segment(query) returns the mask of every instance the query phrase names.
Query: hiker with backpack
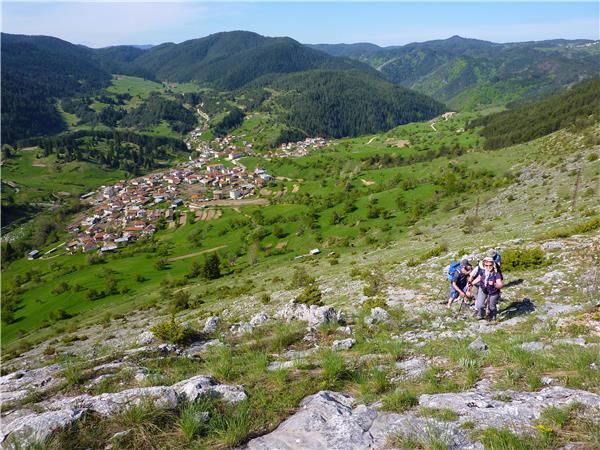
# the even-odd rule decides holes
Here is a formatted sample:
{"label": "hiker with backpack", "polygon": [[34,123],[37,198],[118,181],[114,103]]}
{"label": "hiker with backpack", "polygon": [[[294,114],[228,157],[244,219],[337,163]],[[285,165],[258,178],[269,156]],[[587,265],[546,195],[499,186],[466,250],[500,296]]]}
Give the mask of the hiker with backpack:
{"label": "hiker with backpack", "polygon": [[448,269],[448,278],[451,283],[449,296],[446,307],[451,308],[454,301],[459,298],[468,298],[470,294],[467,289],[469,275],[472,270],[472,266],[467,259],[462,259],[459,264],[456,262],[451,264]]}
{"label": "hiker with backpack", "polygon": [[[468,288],[467,288],[472,298],[477,298],[480,285],[480,281],[475,281],[479,274],[479,269],[484,270],[484,260],[481,260],[474,268],[469,275]],[[487,250],[486,256],[492,258],[495,264],[496,270],[501,273],[501,256],[500,252],[494,249]]]}
{"label": "hiker with backpack", "polygon": [[[479,284],[479,289],[475,306],[477,313],[477,319],[482,320],[486,318],[492,320],[496,319],[497,307],[500,297],[501,290],[503,286],[503,276],[492,256],[486,256],[483,261],[483,268],[479,267],[477,277],[473,280],[473,284]],[[490,312],[486,317],[486,309]]]}

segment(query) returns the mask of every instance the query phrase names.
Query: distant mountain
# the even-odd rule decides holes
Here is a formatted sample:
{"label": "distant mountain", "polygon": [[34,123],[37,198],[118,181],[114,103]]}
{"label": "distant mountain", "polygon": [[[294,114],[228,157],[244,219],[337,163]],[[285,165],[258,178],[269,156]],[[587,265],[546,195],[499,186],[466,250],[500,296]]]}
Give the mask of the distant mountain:
{"label": "distant mountain", "polygon": [[600,121],[600,76],[596,76],[563,91],[509,110],[486,116],[472,123],[471,126],[484,126],[481,133],[486,139],[485,147],[491,149],[505,147],[544,136],[566,127],[573,126],[583,128],[591,124]]}
{"label": "distant mountain", "polygon": [[[210,83],[221,89],[235,89],[264,75],[276,73],[284,74],[316,69],[335,69],[340,70],[357,69],[377,75],[375,71],[367,65],[348,58],[333,57],[323,52],[308,48],[288,37],[277,38],[265,37],[254,33],[242,31],[233,31],[214,34],[203,38],[186,41],[180,44],[166,43],[150,48],[129,62],[125,73],[136,75],[142,73],[151,74],[155,79],[180,82],[191,81]],[[107,61],[114,61],[113,56],[99,50],[98,55]]]}
{"label": "distant mountain", "polygon": [[430,119],[444,112],[446,106],[424,95],[393,84],[387,81],[359,71],[347,71],[315,70],[281,76],[263,83],[269,87],[285,92],[275,97],[275,101],[287,112],[282,118],[290,128],[311,136],[338,137],[354,136],[388,130],[402,124]]}
{"label": "distant mountain", "polygon": [[2,33],[1,37],[2,127],[1,138],[3,143],[10,143],[21,138],[59,132],[67,126],[53,104],[53,98],[94,91],[108,85],[111,78],[110,73],[103,69],[100,63],[91,58],[90,48],[78,46],[54,37],[40,36],[13,35]]}
{"label": "distant mountain", "polygon": [[[318,133],[329,136],[353,135],[385,129],[420,118],[429,118],[445,109],[441,104],[393,85],[372,67],[349,58],[337,57],[305,46],[289,38],[271,38],[248,32],[237,31],[216,34],[178,44],[165,43],[146,50],[133,46],[117,46],[93,49],[49,37],[3,35],[2,44],[3,122],[2,141],[12,143],[22,138],[59,132],[66,127],[55,106],[56,99],[85,94],[99,93],[109,84],[112,74],[126,74],[162,81],[186,82],[193,81],[226,91],[242,89],[255,83],[262,87],[272,86],[283,91],[287,107],[298,117],[285,119],[295,127],[295,133]],[[123,123],[154,123],[159,116],[155,112],[173,108],[164,103],[157,103],[154,112],[137,111],[130,119],[123,118]],[[181,111],[177,113],[178,129],[187,129],[192,120]],[[113,114],[107,120],[99,119],[105,124],[118,122],[124,113],[107,108]],[[322,105],[328,105],[335,109],[327,113]],[[315,125],[317,119],[326,121],[322,127]],[[85,102],[83,109],[94,115]],[[72,106],[81,102],[64,102]],[[291,73],[299,76],[287,78]],[[347,71],[353,75],[342,76]]]}
{"label": "distant mountain", "polygon": [[371,65],[392,81],[424,93],[457,109],[478,107],[496,104],[504,104],[522,97],[554,91],[600,72],[600,42],[585,40],[556,40],[502,44],[454,36],[448,39],[384,48],[366,44],[313,45],[309,47],[327,52],[332,55],[349,57]]}

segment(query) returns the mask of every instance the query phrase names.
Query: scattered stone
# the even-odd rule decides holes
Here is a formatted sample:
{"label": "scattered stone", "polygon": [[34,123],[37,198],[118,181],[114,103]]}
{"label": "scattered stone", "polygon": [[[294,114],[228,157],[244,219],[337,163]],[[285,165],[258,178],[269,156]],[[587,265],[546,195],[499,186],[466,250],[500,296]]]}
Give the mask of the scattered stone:
{"label": "scattered stone", "polygon": [[211,316],[206,319],[202,332],[205,334],[212,334],[216,332],[220,319],[218,316]]}
{"label": "scattered stone", "polygon": [[233,334],[237,335],[241,335],[249,333],[253,331],[253,328],[251,324],[246,322],[242,322],[234,324],[230,327],[230,332]]}
{"label": "scattered stone", "polygon": [[245,400],[247,397],[242,386],[236,386],[220,384],[211,377],[199,375],[170,386],[158,386],[128,389],[117,393],[106,393],[95,396],[85,394],[74,397],[61,398],[38,403],[37,407],[47,411],[41,412],[31,412],[27,414],[15,414],[13,421],[4,416],[1,432],[3,449],[15,449],[16,447],[10,444],[11,440],[18,440],[21,445],[27,445],[44,440],[54,431],[59,428],[68,426],[80,418],[85,411],[92,411],[104,416],[113,415],[133,405],[137,405],[143,401],[152,401],[156,406],[174,409],[181,400],[193,401],[202,396],[217,397],[228,403],[235,403]]}
{"label": "scattered stone", "polygon": [[480,351],[484,351],[488,349],[488,348],[487,344],[483,341],[481,337],[479,335],[474,341],[469,344],[468,348],[472,350]]}
{"label": "scattered stone", "polygon": [[564,272],[558,271],[547,272],[544,276],[541,277],[541,281],[544,283],[552,283],[561,282],[565,276]]}
{"label": "scattered stone", "polygon": [[540,379],[541,383],[546,386],[548,386],[552,385],[556,383],[556,379],[553,378],[548,376],[542,376]]}
{"label": "scattered stone", "polygon": [[285,369],[289,369],[294,367],[295,363],[294,361],[287,361],[281,362],[279,361],[275,361],[270,363],[267,367],[268,372],[269,371],[273,371]]}
{"label": "scattered stone", "polygon": [[274,315],[276,316],[274,317],[283,319],[287,321],[298,320],[308,322],[309,326],[318,326],[326,323],[338,321],[338,314],[332,306],[323,306],[300,304],[294,303],[294,301],[290,301]]}
{"label": "scattered stone", "polygon": [[208,349],[215,346],[220,346],[224,345],[219,339],[213,339],[208,341],[203,342],[195,343],[188,349],[184,351],[184,355],[191,358],[197,357],[202,355]]}
{"label": "scattered stone", "polygon": [[356,342],[356,339],[352,338],[346,338],[348,339],[338,340],[334,341],[331,348],[335,351],[344,350],[348,350],[353,347]]}
{"label": "scattered stone", "polygon": [[396,363],[396,369],[403,371],[403,376],[399,378],[404,380],[408,380],[417,378],[423,374],[427,369],[430,365],[427,359],[422,357],[415,357]]}
{"label": "scattered stone", "polygon": [[584,347],[587,345],[585,339],[580,337],[576,337],[578,338],[563,338],[555,340],[554,343],[556,345],[576,345]]}
{"label": "scattered stone", "polygon": [[537,351],[546,350],[552,347],[548,346],[543,343],[538,341],[533,341],[531,342],[526,342],[521,344],[520,347],[525,350],[530,351]]}
{"label": "scattered stone", "polygon": [[319,348],[318,347],[314,347],[306,350],[290,350],[283,354],[286,358],[297,359],[305,358],[313,354],[319,350]]}
{"label": "scattered stone", "polygon": [[261,325],[267,322],[268,318],[267,314],[263,312],[260,312],[252,317],[250,321],[250,325],[253,327],[256,327]]}
{"label": "scattered stone", "polygon": [[137,340],[137,344],[141,346],[145,346],[153,343],[156,342],[156,337],[153,332],[149,331],[143,331],[145,332],[141,333]]}
{"label": "scattered stone", "polygon": [[354,333],[351,327],[349,326],[341,326],[337,328],[337,331],[340,333],[350,335],[352,336]]}
{"label": "scattered stone", "polygon": [[377,323],[381,323],[389,320],[389,315],[387,311],[380,307],[376,307],[371,309],[370,315],[364,318],[365,324],[370,325]]}

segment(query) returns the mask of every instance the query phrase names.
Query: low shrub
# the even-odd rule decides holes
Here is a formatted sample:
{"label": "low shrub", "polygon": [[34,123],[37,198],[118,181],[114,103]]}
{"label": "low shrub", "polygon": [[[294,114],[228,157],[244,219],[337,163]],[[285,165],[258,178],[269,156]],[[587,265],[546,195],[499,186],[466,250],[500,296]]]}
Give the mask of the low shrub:
{"label": "low shrub", "polygon": [[502,268],[505,272],[524,270],[535,268],[542,267],[548,264],[548,262],[542,249],[538,248],[527,249],[525,248],[517,248],[515,249],[511,249],[505,250],[502,254]]}
{"label": "low shrub", "polygon": [[575,225],[567,227],[563,227],[548,231],[538,236],[537,235],[537,240],[557,239],[562,238],[566,238],[578,234],[583,234],[600,229],[600,217],[597,217],[582,223]]}
{"label": "low shrub", "polygon": [[315,283],[315,278],[309,275],[307,271],[304,267],[295,267],[290,284],[290,288],[293,289],[302,287],[306,287]]}
{"label": "low shrub", "polygon": [[164,341],[171,343],[183,343],[189,340],[191,334],[191,330],[180,323],[172,316],[169,320],[165,320],[154,325],[150,329],[155,335],[155,336]]}
{"label": "low shrub", "polygon": [[308,305],[314,305],[323,306],[322,297],[322,293],[318,286],[314,284],[311,284],[304,289],[302,293],[295,298],[294,303],[302,303]]}

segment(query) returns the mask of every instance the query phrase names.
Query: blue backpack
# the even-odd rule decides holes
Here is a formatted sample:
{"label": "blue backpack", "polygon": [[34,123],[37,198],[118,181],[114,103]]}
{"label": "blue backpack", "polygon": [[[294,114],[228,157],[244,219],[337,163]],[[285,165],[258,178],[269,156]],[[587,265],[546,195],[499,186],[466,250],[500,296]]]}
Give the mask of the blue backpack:
{"label": "blue backpack", "polygon": [[448,266],[447,273],[447,277],[448,281],[452,281],[453,279],[453,277],[456,271],[460,269],[460,262],[453,262]]}

